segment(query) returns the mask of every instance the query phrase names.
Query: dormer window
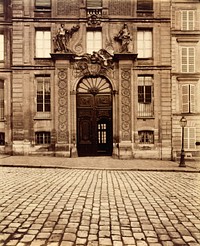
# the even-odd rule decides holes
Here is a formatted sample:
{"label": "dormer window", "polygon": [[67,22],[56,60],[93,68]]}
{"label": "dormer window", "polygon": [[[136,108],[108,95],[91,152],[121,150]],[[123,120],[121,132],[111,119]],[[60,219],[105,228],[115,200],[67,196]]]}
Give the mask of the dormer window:
{"label": "dormer window", "polygon": [[102,6],[102,0],[87,0],[87,8],[95,8],[93,9],[97,8],[101,8]]}
{"label": "dormer window", "polygon": [[39,10],[47,10],[51,8],[51,0],[35,0],[35,8]]}

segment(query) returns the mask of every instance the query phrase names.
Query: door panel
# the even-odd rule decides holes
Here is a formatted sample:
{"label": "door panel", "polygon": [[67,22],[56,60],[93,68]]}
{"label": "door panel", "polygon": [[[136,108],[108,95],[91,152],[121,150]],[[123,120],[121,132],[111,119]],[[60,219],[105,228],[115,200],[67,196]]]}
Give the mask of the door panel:
{"label": "door panel", "polygon": [[78,156],[89,156],[108,155],[112,155],[112,118],[111,95],[103,95],[99,94],[95,95],[90,94],[88,95],[82,94],[78,94],[77,97],[77,140]]}
{"label": "door panel", "polygon": [[112,153],[113,138],[112,127],[112,88],[110,83],[105,77],[101,76],[95,76],[89,77],[89,76],[83,78],[77,86],[77,143],[78,155],[81,156],[111,155]]}

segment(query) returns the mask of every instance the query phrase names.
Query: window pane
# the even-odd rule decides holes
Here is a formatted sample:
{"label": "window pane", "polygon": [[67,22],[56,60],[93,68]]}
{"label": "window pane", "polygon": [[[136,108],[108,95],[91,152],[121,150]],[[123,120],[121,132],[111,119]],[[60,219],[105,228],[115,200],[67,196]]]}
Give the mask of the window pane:
{"label": "window pane", "polygon": [[91,31],[87,32],[87,53],[93,54],[91,53],[94,51],[99,51],[102,47],[102,33],[100,31],[96,31],[92,32]]}
{"label": "window pane", "polygon": [[92,8],[98,7],[102,7],[102,0],[87,0],[87,7]]}
{"label": "window pane", "polygon": [[48,77],[40,77],[42,78],[37,78],[37,112],[50,112],[51,97],[50,90],[50,78]]}
{"label": "window pane", "polygon": [[138,31],[137,36],[137,42],[138,54],[138,58],[148,58],[152,57],[152,32],[150,31]]}
{"label": "window pane", "polygon": [[4,60],[4,35],[2,34],[0,34],[0,60]]}
{"label": "window pane", "polygon": [[35,6],[39,8],[50,8],[51,5],[51,1],[49,0],[35,0]]}
{"label": "window pane", "polygon": [[2,0],[0,0],[0,14],[3,14],[4,12],[4,1]]}
{"label": "window pane", "polygon": [[50,31],[36,31],[36,57],[41,58],[46,58],[50,57],[51,49],[51,38]]}
{"label": "window pane", "polygon": [[153,144],[154,142],[154,132],[152,131],[139,131],[138,134],[139,139],[139,143],[148,144]]}
{"label": "window pane", "polygon": [[145,10],[143,11],[148,10],[153,10],[153,0],[137,0],[137,10]]}

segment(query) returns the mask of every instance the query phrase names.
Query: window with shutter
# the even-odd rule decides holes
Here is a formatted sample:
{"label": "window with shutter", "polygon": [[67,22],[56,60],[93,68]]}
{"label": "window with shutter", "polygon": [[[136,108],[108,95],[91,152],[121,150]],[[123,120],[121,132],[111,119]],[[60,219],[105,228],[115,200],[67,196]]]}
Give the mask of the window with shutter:
{"label": "window with shutter", "polygon": [[184,113],[188,113],[189,111],[189,85],[182,85],[182,112]]}
{"label": "window with shutter", "polygon": [[189,30],[194,30],[194,23],[195,15],[195,11],[189,10],[185,10],[181,12],[181,20],[182,26],[181,24],[181,29],[186,31]]}
{"label": "window with shutter", "polygon": [[194,127],[185,127],[184,130],[184,145],[185,149],[195,149],[196,147],[196,128]]}
{"label": "window with shutter", "polygon": [[153,0],[137,0],[137,10],[142,11],[149,11],[153,10]]}
{"label": "window with shutter", "polygon": [[195,85],[189,84],[184,84],[186,85],[182,85],[182,113],[194,113],[195,111]]}
{"label": "window with shutter", "polygon": [[195,72],[195,51],[194,47],[182,47],[181,50],[181,71],[184,73],[190,73]]}
{"label": "window with shutter", "polygon": [[47,9],[51,8],[51,0],[35,0],[35,7],[38,9]]}

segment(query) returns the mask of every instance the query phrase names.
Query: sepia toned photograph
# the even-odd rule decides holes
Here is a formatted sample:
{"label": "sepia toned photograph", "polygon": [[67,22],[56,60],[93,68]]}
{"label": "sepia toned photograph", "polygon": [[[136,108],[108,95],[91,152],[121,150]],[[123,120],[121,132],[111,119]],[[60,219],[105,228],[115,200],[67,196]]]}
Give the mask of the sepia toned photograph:
{"label": "sepia toned photograph", "polygon": [[0,246],[200,246],[200,0],[0,0]]}

